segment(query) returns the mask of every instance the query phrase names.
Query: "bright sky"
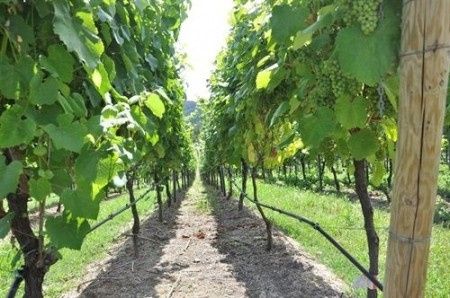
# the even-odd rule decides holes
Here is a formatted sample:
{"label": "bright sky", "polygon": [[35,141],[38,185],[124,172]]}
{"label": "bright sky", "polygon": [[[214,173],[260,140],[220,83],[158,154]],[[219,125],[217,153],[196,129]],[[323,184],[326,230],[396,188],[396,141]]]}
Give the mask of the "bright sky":
{"label": "bright sky", "polygon": [[205,98],[209,97],[209,91],[207,86],[207,82],[214,68],[214,61],[221,48],[225,46],[226,40],[230,27],[228,23],[229,17],[233,7],[233,0],[191,0],[192,5],[187,18],[182,25],[178,45],[181,51],[187,54],[187,64],[182,74],[182,78],[187,86],[186,90],[188,100],[196,100],[200,97]]}

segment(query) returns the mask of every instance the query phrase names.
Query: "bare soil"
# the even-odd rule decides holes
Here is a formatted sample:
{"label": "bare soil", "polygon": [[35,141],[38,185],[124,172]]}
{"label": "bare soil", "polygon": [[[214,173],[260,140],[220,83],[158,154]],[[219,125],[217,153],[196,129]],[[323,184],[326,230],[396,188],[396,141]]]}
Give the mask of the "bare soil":
{"label": "bare soil", "polygon": [[320,264],[302,250],[295,242],[278,231],[274,229],[274,247],[269,253],[265,249],[265,232],[262,220],[250,210],[237,211],[237,201],[223,198],[210,189],[205,189],[198,178],[184,198],[172,207],[165,210],[163,223],[158,222],[157,216],[150,217],[143,224],[139,240],[139,257],[134,259],[131,239],[125,236],[109,250],[111,257],[90,265],[76,289],[63,297],[261,297],[343,297],[348,290],[347,286],[324,266]]}

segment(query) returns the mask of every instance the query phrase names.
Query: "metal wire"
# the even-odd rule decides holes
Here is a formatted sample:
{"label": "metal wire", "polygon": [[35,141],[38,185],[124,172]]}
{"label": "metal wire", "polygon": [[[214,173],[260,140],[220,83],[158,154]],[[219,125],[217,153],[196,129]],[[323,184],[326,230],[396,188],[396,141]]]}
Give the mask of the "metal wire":
{"label": "metal wire", "polygon": [[364,266],[360,263],[344,248],[329,234],[316,222],[310,219],[303,216],[299,215],[268,205],[258,202],[250,198],[247,193],[243,192],[241,188],[238,186],[234,180],[232,180],[233,183],[243,196],[243,197],[257,205],[258,205],[264,208],[272,210],[295,219],[299,221],[307,224],[317,231],[323,236],[345,256],[351,263],[373,283],[379,290],[383,291],[383,286],[381,282],[367,271]]}

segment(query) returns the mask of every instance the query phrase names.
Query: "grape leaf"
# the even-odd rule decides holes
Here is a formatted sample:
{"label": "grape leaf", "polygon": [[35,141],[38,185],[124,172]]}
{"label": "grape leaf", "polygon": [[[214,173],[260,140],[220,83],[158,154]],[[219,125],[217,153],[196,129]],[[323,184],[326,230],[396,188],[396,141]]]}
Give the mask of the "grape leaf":
{"label": "grape leaf", "polygon": [[356,24],[350,27],[340,30],[337,36],[335,49],[339,63],[344,74],[354,78],[361,82],[370,86],[376,85],[389,71],[393,70],[397,58],[400,38],[400,17],[396,14],[401,10],[396,7],[398,1],[384,1],[384,16],[381,20],[377,28],[373,33],[366,35],[361,31],[360,26]]}
{"label": "grape leaf", "polygon": [[277,43],[285,43],[292,36],[305,26],[305,21],[309,14],[309,12],[307,8],[299,6],[285,5],[278,5],[273,7],[272,14],[270,19],[270,23],[272,30],[272,35],[274,39]]}
{"label": "grape leaf", "polygon": [[1,94],[7,98],[14,99],[18,99],[20,95],[20,78],[19,74],[15,70],[15,68],[11,65],[4,59],[0,59],[0,90]]}
{"label": "grape leaf", "polygon": [[44,126],[43,129],[48,133],[54,144],[57,149],[65,149],[74,152],[79,153],[84,143],[84,138],[87,133],[87,129],[84,125],[79,122],[71,122],[72,116],[70,115],[59,115],[58,118],[58,126],[51,124]]}
{"label": "grape leaf", "polygon": [[305,29],[298,32],[295,36],[293,43],[293,49],[296,50],[310,42],[314,33],[323,28],[329,26],[334,23],[336,14],[336,5],[329,5],[322,8],[318,11],[317,20],[311,25]]}
{"label": "grape leaf", "polygon": [[59,91],[59,84],[58,80],[52,77],[47,78],[42,82],[41,80],[42,76],[36,75],[32,80],[30,84],[30,100],[33,104],[44,105],[52,105],[57,100]]}
{"label": "grape leaf", "polygon": [[289,101],[283,101],[278,107],[274,113],[271,119],[269,128],[270,127],[271,127],[275,124],[278,119],[289,111],[290,107]]}
{"label": "grape leaf", "polygon": [[61,45],[57,44],[49,45],[48,52],[48,57],[41,56],[39,60],[42,67],[48,71],[54,76],[58,78],[62,81],[66,83],[70,83],[73,78],[73,71],[74,59],[70,53]]}
{"label": "grape leaf", "polygon": [[0,157],[0,200],[5,197],[10,193],[16,192],[20,176],[22,174],[23,168],[21,161],[13,161],[7,165],[5,163],[5,158],[2,154]]}
{"label": "grape leaf", "polygon": [[385,167],[383,161],[376,160],[372,165],[373,167],[371,178],[370,180],[373,185],[377,187],[380,186],[386,173]]}
{"label": "grape leaf", "polygon": [[258,73],[256,77],[256,89],[266,89],[270,81],[271,73],[272,75],[272,70],[268,69],[265,69],[259,72]]}
{"label": "grape leaf", "polygon": [[3,239],[8,233],[10,229],[11,222],[12,218],[13,220],[14,214],[13,212],[10,212],[4,216],[0,219],[0,239]]}
{"label": "grape leaf", "polygon": [[0,57],[0,93],[7,98],[14,99],[19,99],[23,93],[24,95],[28,90],[30,82],[34,75],[34,71],[35,65],[34,61],[28,56],[21,56],[18,61],[16,65],[11,65],[4,57]]}
{"label": "grape leaf", "polygon": [[101,96],[104,96],[112,87],[109,78],[108,73],[105,68],[105,67],[101,62],[97,67],[91,71],[87,69],[90,78],[97,91],[98,91]]}
{"label": "grape leaf", "polygon": [[278,64],[274,64],[270,66],[259,72],[258,73],[255,81],[257,90],[258,89],[264,89],[274,86],[271,82],[276,73],[279,68]]}
{"label": "grape leaf", "polygon": [[13,15],[12,15],[9,21],[10,21],[9,28],[12,39],[21,44],[25,43],[26,44],[33,45],[35,42],[35,38],[33,30],[33,28],[25,22],[25,21],[19,14],[15,14]]}
{"label": "grape leaf", "polygon": [[[69,50],[75,52],[79,58],[81,60],[89,67],[93,69],[97,66],[100,61],[100,57],[104,50],[103,44],[97,35],[97,33],[93,24],[92,15],[88,13],[77,13],[76,17],[71,13],[69,3],[63,0],[53,0],[53,5],[55,13],[54,27],[54,31],[64,43]],[[81,18],[82,23],[78,22]]]}
{"label": "grape leaf", "polygon": [[52,186],[53,186],[53,190],[56,194],[60,195],[64,192],[63,191],[70,187],[73,184],[71,176],[67,172],[65,169],[56,169],[58,170],[53,170],[54,174],[54,176],[51,180]]}
{"label": "grape leaf", "polygon": [[39,179],[30,179],[28,183],[29,183],[29,186],[30,196],[40,202],[43,202],[49,194],[51,194],[52,190],[50,182],[46,179],[42,178],[37,178]]}
{"label": "grape leaf", "polygon": [[47,218],[45,225],[46,231],[49,237],[52,244],[59,248],[67,248],[79,250],[82,244],[85,237],[88,233],[90,229],[89,223],[84,219],[74,218],[70,218],[66,215],[61,216]]}
{"label": "grape leaf", "polygon": [[324,139],[329,136],[333,134],[336,125],[333,111],[328,108],[323,107],[318,109],[318,110],[314,115],[310,115],[302,119],[301,119],[299,128],[301,132],[302,137],[302,141],[306,144],[315,147],[319,146]]}
{"label": "grape leaf", "polygon": [[147,97],[144,103],[152,112],[156,117],[161,118],[165,112],[165,107],[159,95],[155,93],[150,93]]}
{"label": "grape leaf", "polygon": [[367,105],[363,98],[357,98],[352,101],[347,96],[343,96],[338,98],[336,102],[336,117],[338,121],[343,127],[347,129],[356,128],[363,128],[366,122],[367,118]]}
{"label": "grape leaf", "polygon": [[116,155],[109,155],[102,158],[99,152],[87,151],[83,150],[75,163],[75,173],[77,185],[84,188],[88,188],[94,197],[98,194],[103,187],[105,187],[117,172],[120,166],[120,161]]}
{"label": "grape leaf", "polygon": [[373,154],[375,154],[378,149],[379,144],[375,133],[368,129],[363,129],[351,135],[348,142],[349,150],[353,157],[357,160],[361,160],[367,158]]}
{"label": "grape leaf", "polygon": [[23,114],[22,108],[18,106],[13,106],[13,107],[3,112],[0,117],[0,148],[13,147],[22,144],[31,142],[33,140],[36,129],[36,125],[34,121],[29,118],[26,118]]}
{"label": "grape leaf", "polygon": [[61,201],[64,206],[66,211],[70,212],[74,217],[79,217],[83,218],[96,219],[98,215],[100,201],[102,197],[100,196],[97,197],[93,196],[91,190],[90,191],[91,186],[87,186],[86,188],[82,189],[73,190],[67,189],[62,193],[61,197]]}

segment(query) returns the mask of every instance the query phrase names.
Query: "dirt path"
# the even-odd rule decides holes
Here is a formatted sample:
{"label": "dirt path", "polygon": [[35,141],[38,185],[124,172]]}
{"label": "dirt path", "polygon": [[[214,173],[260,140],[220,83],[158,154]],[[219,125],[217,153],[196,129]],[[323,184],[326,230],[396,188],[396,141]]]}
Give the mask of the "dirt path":
{"label": "dirt path", "polygon": [[198,178],[183,200],[164,213],[165,223],[159,223],[156,217],[149,218],[143,225],[140,242],[140,257],[133,261],[131,241],[125,240],[118,244],[111,250],[114,254],[107,260],[92,264],[76,292],[69,293],[65,297],[255,297],[340,297],[347,287],[325,267],[318,264],[300,250],[292,241],[276,230],[274,234],[274,248],[271,253],[265,251],[264,229],[261,220],[248,209],[238,213],[235,200],[228,201],[216,195],[213,191],[205,189]]}

